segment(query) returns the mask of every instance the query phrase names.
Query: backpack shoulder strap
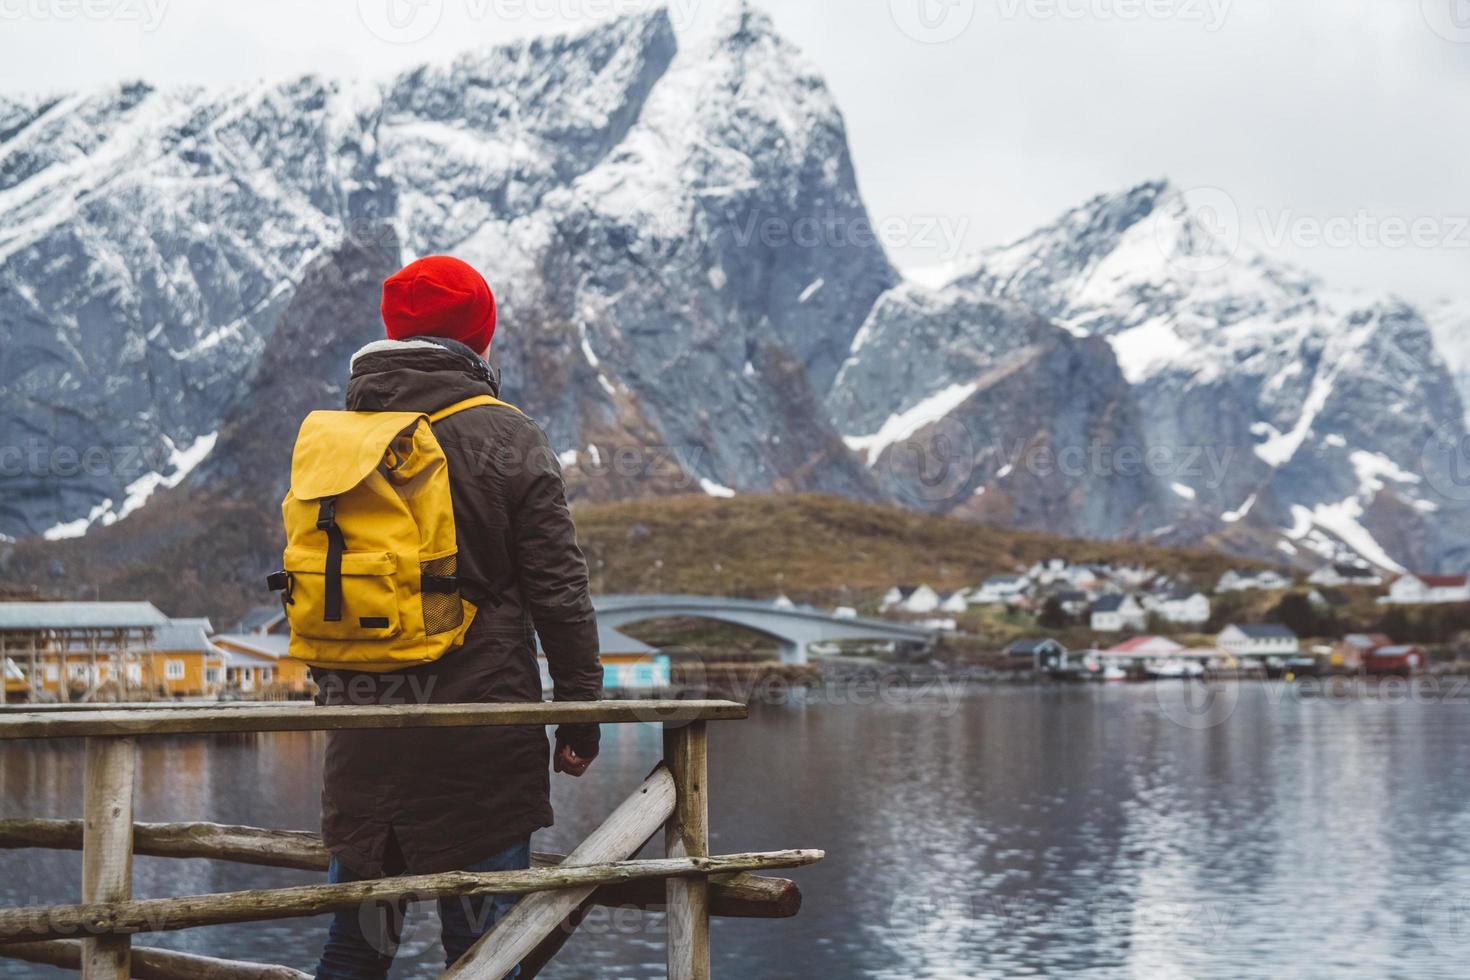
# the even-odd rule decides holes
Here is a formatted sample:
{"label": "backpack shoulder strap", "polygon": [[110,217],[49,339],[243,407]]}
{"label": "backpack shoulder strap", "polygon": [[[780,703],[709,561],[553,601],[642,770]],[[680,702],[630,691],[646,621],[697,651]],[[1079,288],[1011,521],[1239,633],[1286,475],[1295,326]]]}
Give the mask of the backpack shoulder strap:
{"label": "backpack shoulder strap", "polygon": [[428,417],[431,424],[436,423],[470,408],[482,406],[503,406],[518,412],[521,411],[515,406],[488,395],[480,395],[458,402],[429,415]]}

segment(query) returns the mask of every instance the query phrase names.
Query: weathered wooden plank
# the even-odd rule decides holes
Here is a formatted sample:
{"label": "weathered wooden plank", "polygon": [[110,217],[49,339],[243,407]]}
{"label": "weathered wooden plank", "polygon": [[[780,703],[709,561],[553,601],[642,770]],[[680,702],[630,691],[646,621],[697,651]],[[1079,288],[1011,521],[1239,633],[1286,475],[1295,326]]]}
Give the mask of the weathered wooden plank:
{"label": "weathered wooden plank", "polygon": [[130,736],[218,733],[590,724],[660,723],[667,718],[695,718],[703,720],[739,720],[747,716],[746,706],[735,701],[646,701],[544,702],[517,704],[442,704],[375,706],[299,706],[265,705],[245,707],[186,709],[176,708],[46,712],[0,712],[0,739]]}
{"label": "weathered wooden plank", "polygon": [[594,886],[676,876],[702,876],[799,867],[818,862],[826,855],[820,850],[790,850],[695,858],[628,861],[593,865],[481,873],[460,872],[392,878],[346,884],[304,886],[102,904],[14,908],[0,910],[0,943],[27,942],[62,938],[175,930],[230,923],[298,918],[357,908],[367,902],[429,899],[450,896],[483,896],[495,894],[526,894],[555,889]]}
{"label": "weathered wooden plank", "polygon": [[[790,879],[744,873],[711,878],[709,884],[709,906],[711,916],[738,918],[788,918],[798,915],[802,904],[802,894],[797,884]],[[594,897],[597,905],[619,908],[630,907],[655,911],[666,911],[666,890],[663,881],[645,880],[601,887]]]}
{"label": "weathered wooden plank", "polygon": [[[596,891],[594,887],[539,893],[520,900],[453,966],[443,975],[443,979],[476,977],[501,978],[512,970],[544,940],[562,928],[564,922]],[[626,859],[637,853],[675,811],[675,780],[667,767],[662,765],[568,856],[559,868],[590,866]]]}
{"label": "weathered wooden plank", "polygon": [[[678,797],[674,813],[666,826],[665,853],[668,858],[701,858],[708,854],[707,731],[705,723],[696,721],[686,725],[666,727],[664,733],[665,761],[670,767],[677,785]],[[668,978],[672,980],[710,980],[710,969],[708,879],[676,879],[666,880]]]}
{"label": "weathered wooden plank", "polygon": [[[131,974],[137,980],[312,980],[309,974],[286,967],[226,960],[148,947],[133,947],[131,954]],[[77,940],[55,940],[46,942],[0,945],[0,958],[5,958],[72,969],[80,969],[82,956],[82,942]]]}
{"label": "weathered wooden plank", "polygon": [[[129,738],[106,738],[87,741],[84,803],[82,901],[89,904],[126,902],[132,896],[132,839],[135,762],[135,743]],[[83,980],[128,980],[130,973],[130,938],[126,935],[112,935],[86,939],[81,943],[80,966]]]}
{"label": "weathered wooden plank", "polygon": [[[285,831],[208,823],[138,823],[134,824],[134,854],[146,856],[222,860],[259,866],[325,872],[330,856],[318,834],[304,831]],[[714,878],[710,884],[711,914],[718,917],[759,918],[787,918],[799,913],[802,893],[792,880],[741,873]],[[0,849],[43,848],[81,850],[84,824],[79,820],[15,819],[0,821]],[[593,898],[593,904],[615,907],[633,907],[662,911],[666,908],[664,881],[653,879],[599,887]],[[535,851],[532,865],[553,868],[565,862],[565,855]]]}
{"label": "weathered wooden plank", "polygon": [[[318,834],[299,831],[284,831],[196,822],[192,823],[134,823],[133,853],[146,856],[213,859],[260,866],[325,872],[331,858]],[[82,820],[13,819],[0,821],[0,848],[27,848],[80,849],[82,844]]]}
{"label": "weathered wooden plank", "polygon": [[551,933],[544,937],[530,952],[523,956],[520,962],[520,980],[535,980],[558,953],[583,922],[588,911],[595,902],[595,896],[583,900]]}

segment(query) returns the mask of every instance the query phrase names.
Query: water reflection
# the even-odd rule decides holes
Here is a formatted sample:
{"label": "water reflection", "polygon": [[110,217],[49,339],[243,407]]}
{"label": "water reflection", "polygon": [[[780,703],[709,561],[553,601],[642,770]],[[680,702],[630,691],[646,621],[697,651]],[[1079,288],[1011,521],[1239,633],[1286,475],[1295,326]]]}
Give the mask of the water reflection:
{"label": "water reflection", "polygon": [[[1453,699],[1296,700],[1274,688],[1247,685],[1223,725],[1180,726],[1148,687],[971,690],[952,712],[932,703],[758,708],[749,722],[712,726],[712,825],[716,852],[816,846],[829,850],[826,863],[798,873],[807,899],[801,917],[783,922],[715,922],[716,975],[728,977],[989,977],[1080,975],[1094,977],[1459,977],[1470,946],[1470,859],[1465,852],[1469,711]],[[163,740],[144,744],[140,774],[140,820],[207,820],[293,828],[314,826],[322,740],[318,735]],[[536,841],[539,849],[569,849],[644,776],[660,754],[659,730],[639,726],[607,731],[604,755],[586,781],[555,784],[559,824]],[[600,913],[572,940],[549,978],[662,977],[664,924],[656,917]],[[0,749],[4,815],[75,816],[80,812],[80,747],[13,744]],[[309,970],[317,952],[321,921],[310,920],[179,933],[162,940],[175,948],[241,958],[268,958]],[[308,874],[139,858],[136,891],[146,896],[311,882]],[[0,902],[75,900],[80,861],[74,853],[23,852],[0,855]],[[434,977],[438,964],[432,916],[420,915],[396,977]],[[65,976],[59,971],[5,965],[4,977]]]}

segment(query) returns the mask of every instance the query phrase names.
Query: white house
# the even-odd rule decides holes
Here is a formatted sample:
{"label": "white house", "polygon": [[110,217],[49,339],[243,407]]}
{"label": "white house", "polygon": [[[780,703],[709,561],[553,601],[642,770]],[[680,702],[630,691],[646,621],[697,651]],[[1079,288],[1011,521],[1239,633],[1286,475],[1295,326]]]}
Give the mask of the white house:
{"label": "white house", "polygon": [[1300,640],[1289,628],[1276,624],[1252,624],[1248,625],[1230,625],[1218,635],[1217,644],[1223,650],[1237,658],[1260,657],[1290,657],[1300,654]]}
{"label": "white house", "polygon": [[1383,582],[1382,575],[1376,570],[1366,565],[1338,562],[1325,565],[1309,577],[1308,581],[1314,585],[1326,587],[1360,586],[1369,587],[1381,586]]}
{"label": "white house", "polygon": [[1053,558],[1033,565],[1028,574],[1028,578],[1034,583],[1040,586],[1047,586],[1061,583],[1083,590],[1095,591],[1103,584],[1110,574],[1110,570],[1096,566],[1082,564],[1077,566],[1059,558]]}
{"label": "white house", "polygon": [[1470,602],[1470,578],[1465,575],[1404,575],[1391,585],[1388,596],[1379,601],[1384,603],[1409,605],[1455,603]]}
{"label": "white house", "polygon": [[1040,584],[1046,584],[1067,578],[1068,562],[1063,558],[1051,558],[1039,562],[1032,566],[1026,575],[1029,579]]}
{"label": "white house", "polygon": [[939,611],[950,614],[961,614],[967,611],[969,607],[969,595],[967,591],[961,590],[941,596],[938,606]]}
{"label": "white house", "polygon": [[1215,590],[1217,593],[1234,592],[1253,590],[1282,590],[1291,588],[1293,583],[1290,578],[1273,570],[1266,570],[1258,572],[1245,572],[1230,570],[1223,575]]}
{"label": "white house", "polygon": [[1144,566],[1120,566],[1109,570],[1109,576],[1114,583],[1126,590],[1142,588],[1159,575],[1154,569]]}
{"label": "white house", "polygon": [[1125,630],[1142,630],[1146,625],[1147,613],[1141,604],[1131,595],[1110,595],[1102,597],[1093,605],[1091,615],[1091,628],[1097,632],[1121,632]]}
{"label": "white house", "polygon": [[1211,615],[1211,603],[1209,598],[1202,593],[1181,589],[1158,595],[1146,597],[1144,603],[1148,610],[1167,622],[1182,625],[1200,625],[1208,622]]}
{"label": "white house", "polygon": [[927,614],[938,610],[941,600],[939,594],[926,584],[915,587],[906,586],[890,589],[884,598],[882,607],[885,611],[892,610],[915,614]]}
{"label": "white house", "polygon": [[1030,582],[1026,577],[1018,575],[995,575],[986,579],[979,588],[970,593],[969,602],[976,605],[997,604],[1010,604],[1018,600],[1026,594],[1030,586]]}

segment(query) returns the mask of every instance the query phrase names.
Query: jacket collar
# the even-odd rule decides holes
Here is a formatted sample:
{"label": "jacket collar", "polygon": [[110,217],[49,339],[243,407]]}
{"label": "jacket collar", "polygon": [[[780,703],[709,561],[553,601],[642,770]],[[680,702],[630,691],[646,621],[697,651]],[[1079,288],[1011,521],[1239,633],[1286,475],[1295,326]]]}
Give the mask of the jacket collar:
{"label": "jacket collar", "polygon": [[500,373],[464,344],[443,338],[421,337],[402,341],[388,340],[375,341],[358,350],[351,360],[351,375],[347,392],[347,407],[351,410],[382,411],[433,411],[477,394],[499,395]]}

